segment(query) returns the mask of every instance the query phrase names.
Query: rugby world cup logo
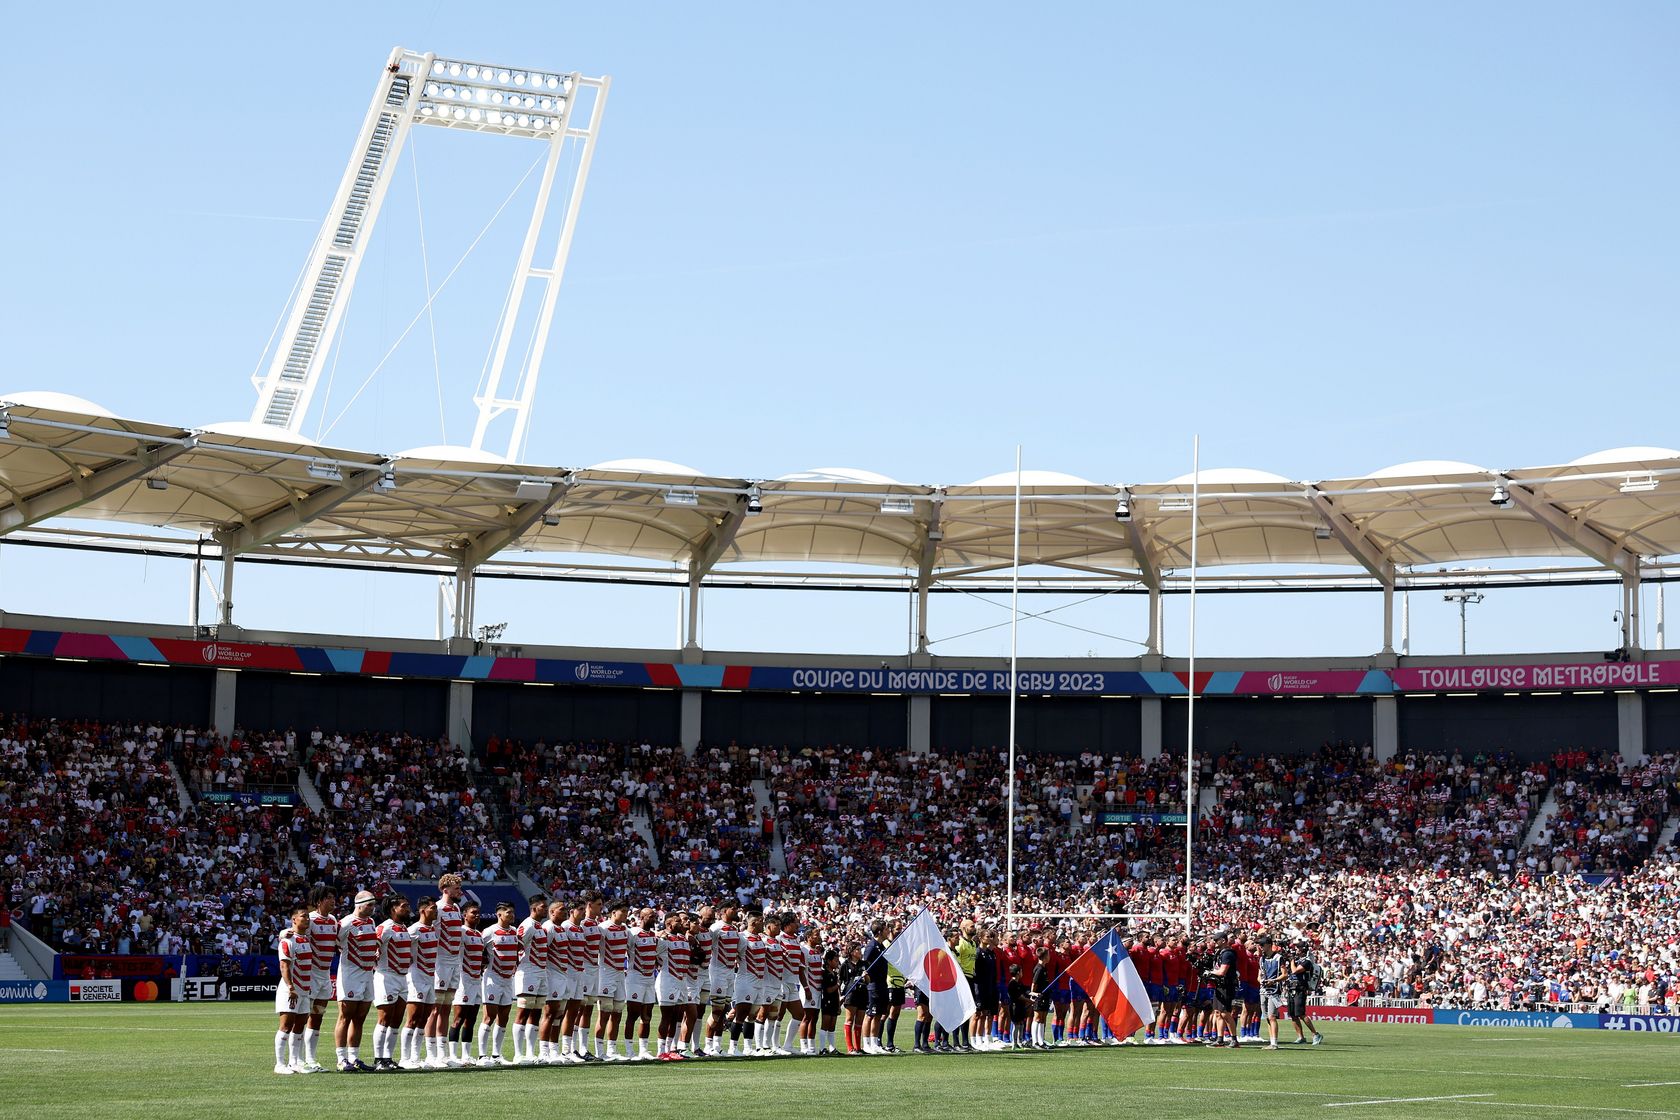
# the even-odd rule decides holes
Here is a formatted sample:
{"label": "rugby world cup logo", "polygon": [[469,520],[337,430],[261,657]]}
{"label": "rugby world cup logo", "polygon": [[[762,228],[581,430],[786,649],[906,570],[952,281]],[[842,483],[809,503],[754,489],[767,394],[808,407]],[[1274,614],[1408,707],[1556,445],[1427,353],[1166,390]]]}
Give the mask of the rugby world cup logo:
{"label": "rugby world cup logo", "polygon": [[214,663],[217,659],[220,651],[219,646],[215,643],[209,643],[202,648],[202,658],[207,663]]}
{"label": "rugby world cup logo", "polygon": [[581,682],[585,682],[589,680],[591,673],[591,664],[586,661],[577,664],[573,671],[576,678]]}
{"label": "rugby world cup logo", "polygon": [[1267,683],[1269,690],[1275,692],[1283,690],[1284,676],[1281,672],[1271,674],[1267,679]]}

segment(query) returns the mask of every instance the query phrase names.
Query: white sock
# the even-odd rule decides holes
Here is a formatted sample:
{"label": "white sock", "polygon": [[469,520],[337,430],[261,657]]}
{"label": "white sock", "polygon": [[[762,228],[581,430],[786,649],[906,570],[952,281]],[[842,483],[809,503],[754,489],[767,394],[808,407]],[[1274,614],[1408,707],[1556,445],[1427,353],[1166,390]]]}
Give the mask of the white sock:
{"label": "white sock", "polygon": [[337,1062],[341,1065],[348,1060],[348,1048],[335,1045],[335,1055]]}
{"label": "white sock", "polygon": [[302,1036],[305,1048],[304,1053],[306,1063],[310,1065],[317,1065],[317,1046],[320,1033],[318,1029],[308,1028],[306,1027]]}
{"label": "white sock", "polygon": [[480,1058],[488,1056],[490,1052],[486,1046],[491,1028],[488,1017],[477,1024],[477,1051]]}
{"label": "white sock", "polygon": [[283,1030],[277,1030],[275,1038],[275,1056],[277,1065],[285,1065],[288,1061],[289,1034]]}
{"label": "white sock", "polygon": [[300,1032],[291,1034],[292,1061],[294,1065],[304,1066],[308,1065],[308,1055],[304,1035]]}
{"label": "white sock", "polygon": [[492,1046],[491,1055],[499,1059],[502,1055],[505,1032],[506,1028],[499,1024],[492,1028],[491,1035]]}
{"label": "white sock", "polygon": [[435,1035],[427,1037],[427,1055],[435,1060],[440,1060],[445,1056],[443,1053],[443,1045],[446,1040],[444,1037]]}
{"label": "white sock", "polygon": [[372,1033],[372,1039],[374,1056],[377,1061],[386,1057],[386,1048],[385,1043],[387,1028],[381,1024],[375,1024]]}

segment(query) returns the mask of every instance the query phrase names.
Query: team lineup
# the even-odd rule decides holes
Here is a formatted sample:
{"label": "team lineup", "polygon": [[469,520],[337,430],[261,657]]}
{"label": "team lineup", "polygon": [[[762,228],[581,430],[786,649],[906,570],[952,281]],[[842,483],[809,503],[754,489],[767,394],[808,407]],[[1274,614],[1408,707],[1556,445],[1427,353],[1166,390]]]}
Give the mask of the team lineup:
{"label": "team lineup", "polygon": [[[328,1003],[337,1002],[335,1068],[345,1073],[706,1058],[895,1054],[899,1014],[915,1003],[915,1053],[1132,1044],[1141,1027],[1142,1043],[1239,1046],[1267,1024],[1274,1049],[1280,1018],[1294,1023],[1297,1042],[1322,1041],[1305,1008],[1321,973],[1302,945],[1296,953],[1269,937],[1238,937],[1223,929],[1196,944],[1181,936],[1138,933],[1116,952],[1129,959],[1148,996],[1138,1017],[1121,1026],[1069,976],[1067,966],[1086,950],[1066,937],[1014,938],[1009,945],[965,919],[953,955],[972,994],[972,1016],[950,1030],[929,1013],[930,1002],[887,959],[895,930],[877,918],[863,944],[825,948],[822,928],[790,912],[768,913],[731,902],[661,915],[587,892],[569,903],[534,895],[522,921],[506,901],[490,916],[465,895],[458,875],[441,876],[438,896],[378,898],[365,889],[355,896],[353,913],[339,919],[332,890],[319,887],[280,937],[275,1074],[325,1072],[316,1051]],[[371,1066],[360,1059],[368,1012],[374,1012]],[[835,1036],[844,1015],[843,1050]]]}

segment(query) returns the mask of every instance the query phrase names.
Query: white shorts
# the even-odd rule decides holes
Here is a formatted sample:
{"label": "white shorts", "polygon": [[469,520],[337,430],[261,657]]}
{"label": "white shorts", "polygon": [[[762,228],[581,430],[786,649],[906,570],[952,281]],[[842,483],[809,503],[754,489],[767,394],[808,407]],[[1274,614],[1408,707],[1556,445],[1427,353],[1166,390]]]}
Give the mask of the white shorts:
{"label": "white shorts", "polygon": [[694,1003],[697,999],[697,988],[695,982],[680,979],[663,972],[658,975],[656,983],[656,995],[659,1003],[663,1006],[681,1006]]}
{"label": "white shorts", "polygon": [[623,973],[604,970],[598,980],[597,1002],[603,1005],[615,1003],[621,1005],[625,999],[625,978]]}
{"label": "white shorts", "polygon": [[459,959],[447,960],[440,956],[436,966],[434,988],[440,994],[452,992],[458,987],[461,975]]}
{"label": "white shorts", "polygon": [[581,973],[574,974],[577,981],[577,988],[574,998],[585,1000],[593,999],[598,993],[599,970],[595,967],[586,965]]}
{"label": "white shorts", "polygon": [[549,1002],[564,1002],[572,998],[569,994],[571,978],[571,974],[552,970],[547,972],[545,998]]}
{"label": "white shorts", "polygon": [[275,1001],[275,1013],[280,1014],[292,1014],[296,1015],[307,1014],[312,1010],[312,1001],[309,994],[314,990],[312,984],[306,994],[301,985],[296,991],[289,985],[283,982],[278,985]]}
{"label": "white shorts", "polygon": [[395,1003],[407,1002],[407,979],[405,975],[381,970],[374,973],[373,993],[373,1004],[377,1007],[383,1007]]}
{"label": "white shorts", "polygon": [[625,999],[627,1003],[648,1005],[655,1003],[655,979],[634,975],[627,975],[625,979]]}
{"label": "white shorts", "polygon": [[407,988],[407,1001],[411,1003],[430,1004],[435,1002],[436,998],[435,977],[427,975],[411,973],[408,979]]}
{"label": "white shorts", "polygon": [[734,1003],[738,1004],[757,1005],[760,980],[756,979],[746,972],[737,975],[734,991]]}
{"label": "white shorts", "polygon": [[755,1006],[777,1006],[781,1001],[781,981],[773,979],[767,979],[758,983],[753,1002]]}
{"label": "white shorts", "polygon": [[522,998],[533,997],[546,1000],[547,990],[547,971],[527,970],[522,968],[516,971],[514,978],[515,993]]}
{"label": "white shorts", "polygon": [[463,975],[460,983],[455,990],[452,1002],[453,1006],[479,1006],[482,1002],[482,978],[471,978]]}
{"label": "white shorts", "polygon": [[798,1003],[800,999],[800,985],[794,980],[784,980],[782,990],[782,1002],[787,1003]]}
{"label": "white shorts", "polygon": [[310,997],[312,1001],[327,1002],[332,1001],[334,994],[333,976],[324,968],[318,968],[312,975],[310,987]]}
{"label": "white shorts", "polygon": [[510,1006],[514,999],[513,983],[512,978],[497,976],[488,973],[483,977],[480,1001],[484,1006]]}
{"label": "white shorts", "polygon": [[727,998],[733,994],[735,987],[737,975],[734,971],[714,967],[710,969],[705,980],[705,986],[714,996]]}
{"label": "white shorts", "polygon": [[368,971],[359,967],[341,963],[336,983],[338,1000],[346,1002],[369,1002],[373,997],[373,977]]}
{"label": "white shorts", "polygon": [[802,1007],[807,1010],[815,1010],[820,1007],[821,997],[820,991],[814,988],[800,987],[800,1002]]}

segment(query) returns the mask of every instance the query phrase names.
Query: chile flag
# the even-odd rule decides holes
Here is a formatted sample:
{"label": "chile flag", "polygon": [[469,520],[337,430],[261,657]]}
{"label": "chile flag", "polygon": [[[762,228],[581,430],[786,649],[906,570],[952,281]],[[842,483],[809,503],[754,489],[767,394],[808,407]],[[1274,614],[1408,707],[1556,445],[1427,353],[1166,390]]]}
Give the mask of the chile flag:
{"label": "chile flag", "polygon": [[1082,987],[1116,1038],[1124,1039],[1156,1020],[1146,988],[1117,931],[1112,929],[1067,968],[1066,974]]}

